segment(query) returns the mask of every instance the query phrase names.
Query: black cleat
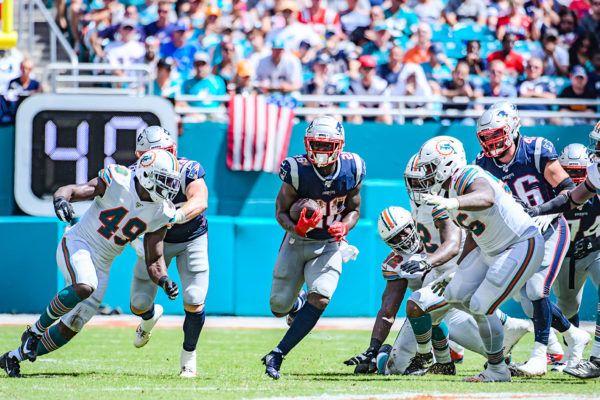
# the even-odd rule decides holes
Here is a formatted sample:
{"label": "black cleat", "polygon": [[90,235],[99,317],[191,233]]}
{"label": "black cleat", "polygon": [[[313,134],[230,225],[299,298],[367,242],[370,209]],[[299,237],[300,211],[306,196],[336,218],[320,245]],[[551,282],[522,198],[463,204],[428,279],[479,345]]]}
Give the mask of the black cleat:
{"label": "black cleat", "polygon": [[280,375],[279,371],[284,357],[284,355],[280,352],[271,351],[271,352],[264,356],[262,359],[263,364],[266,366],[265,373],[275,380],[279,379]]}
{"label": "black cleat", "polygon": [[21,339],[22,343],[21,348],[23,354],[29,361],[34,362],[37,356],[37,349],[39,341],[42,336],[35,333],[31,330],[31,327],[27,327],[26,331],[22,335]]}
{"label": "black cleat", "polygon": [[575,377],[582,379],[589,379],[596,378],[600,377],[600,357],[591,356],[589,360],[583,360],[577,365],[572,367],[568,367],[564,368],[563,372]]}
{"label": "black cleat", "polygon": [[[512,362],[507,365],[510,373],[511,375],[511,377],[524,377],[525,375],[523,372],[518,369],[518,367],[522,365],[521,363],[512,363]],[[487,361],[486,363],[486,370],[487,368]]]}
{"label": "black cleat", "polygon": [[429,365],[433,359],[433,355],[431,353],[423,354],[417,353],[411,360],[409,365],[404,372],[404,375],[414,375],[418,376],[423,375],[427,372],[428,363]]}
{"label": "black cleat", "polygon": [[10,357],[8,352],[0,357],[0,368],[5,370],[9,377],[21,377],[20,372],[20,363],[16,357]]}
{"label": "black cleat", "polygon": [[435,363],[428,368],[425,374],[453,375],[456,375],[456,369],[454,363],[452,361],[448,363]]}

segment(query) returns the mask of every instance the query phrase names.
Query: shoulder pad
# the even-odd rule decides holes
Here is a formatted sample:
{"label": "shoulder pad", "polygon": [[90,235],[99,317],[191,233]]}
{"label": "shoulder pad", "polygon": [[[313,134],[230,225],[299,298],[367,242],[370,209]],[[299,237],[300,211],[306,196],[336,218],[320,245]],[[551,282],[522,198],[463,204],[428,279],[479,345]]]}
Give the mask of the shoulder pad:
{"label": "shoulder pad", "polygon": [[132,173],[130,169],[124,166],[116,164],[112,164],[99,171],[98,177],[103,180],[106,186],[110,186],[113,181],[115,181],[121,184],[128,183]]}
{"label": "shoulder pad", "polygon": [[454,176],[457,178],[453,179],[452,185],[458,196],[462,195],[471,182],[475,179],[479,172],[479,168],[476,166],[466,166],[461,170],[457,171]]}

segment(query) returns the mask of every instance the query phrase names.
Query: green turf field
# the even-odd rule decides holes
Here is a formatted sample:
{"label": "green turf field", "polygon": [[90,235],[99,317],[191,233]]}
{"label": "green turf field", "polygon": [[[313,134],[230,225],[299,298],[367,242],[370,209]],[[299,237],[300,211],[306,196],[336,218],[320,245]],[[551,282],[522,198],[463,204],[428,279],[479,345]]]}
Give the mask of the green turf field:
{"label": "green turf field", "polygon": [[[174,329],[157,329],[148,345],[141,349],[133,348],[132,341],[134,330],[121,328],[88,328],[66,346],[31,363],[22,363],[21,372],[26,379],[8,379],[1,369],[0,399],[121,399],[125,398],[200,399],[229,399],[283,396],[330,395],[370,395],[412,392],[428,393],[507,392],[531,393],[582,394],[600,397],[600,380],[584,381],[554,373],[538,379],[514,379],[512,383],[483,384],[462,382],[463,377],[480,371],[484,360],[481,356],[466,352],[464,364],[458,366],[458,375],[454,377],[427,376],[423,377],[387,377],[375,375],[354,376],[351,368],[342,364],[343,360],[364,350],[368,344],[370,333],[365,331],[315,331],[293,351],[283,363],[281,380],[275,382],[266,376],[260,358],[270,350],[282,336],[282,330],[233,330],[207,329],[202,332],[198,349],[198,379],[184,380],[178,377],[182,331]],[[0,327],[0,348],[2,352],[12,349],[19,343],[22,328]],[[517,347],[514,357],[518,362],[528,358],[527,344],[533,343],[531,333]]]}

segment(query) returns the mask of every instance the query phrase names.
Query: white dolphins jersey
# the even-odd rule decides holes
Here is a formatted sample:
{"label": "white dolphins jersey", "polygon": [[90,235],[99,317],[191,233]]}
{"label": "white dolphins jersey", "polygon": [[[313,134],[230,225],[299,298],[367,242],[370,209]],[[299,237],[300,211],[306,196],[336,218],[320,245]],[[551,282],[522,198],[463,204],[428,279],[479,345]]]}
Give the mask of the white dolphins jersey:
{"label": "white dolphins jersey", "polygon": [[457,210],[450,210],[449,213],[456,224],[471,233],[474,240],[480,249],[488,255],[495,255],[503,251],[511,245],[535,236],[540,233],[533,220],[513,198],[507,185],[478,166],[467,166],[455,172],[451,178],[449,197],[453,198],[465,194],[467,187],[476,179],[481,178],[487,180],[494,191],[495,196],[494,205],[486,209],[477,211]]}
{"label": "white dolphins jersey", "polygon": [[422,287],[423,272],[411,273],[407,273],[401,270],[401,266],[406,263],[414,260],[421,261],[426,259],[426,253],[424,252],[415,254],[397,253],[392,251],[381,265],[383,277],[386,281],[400,279],[408,279],[408,286],[411,291],[416,291]]}
{"label": "white dolphins jersey", "polygon": [[599,168],[600,168],[599,164],[596,162],[593,163],[587,166],[587,178],[591,183],[594,187],[597,195],[600,196],[600,172]]}
{"label": "white dolphins jersey", "polygon": [[176,210],[173,204],[167,201],[157,202],[141,201],[135,188],[135,180],[131,171],[126,167],[114,164],[105,168],[99,172],[99,178],[103,180],[106,185],[106,190],[103,196],[97,196],[88,209],[74,227],[65,233],[66,238],[72,240],[80,240],[87,244],[93,256],[105,262],[110,262],[122,252],[127,243],[134,240],[145,232],[153,232],[167,225],[171,225],[174,221]]}

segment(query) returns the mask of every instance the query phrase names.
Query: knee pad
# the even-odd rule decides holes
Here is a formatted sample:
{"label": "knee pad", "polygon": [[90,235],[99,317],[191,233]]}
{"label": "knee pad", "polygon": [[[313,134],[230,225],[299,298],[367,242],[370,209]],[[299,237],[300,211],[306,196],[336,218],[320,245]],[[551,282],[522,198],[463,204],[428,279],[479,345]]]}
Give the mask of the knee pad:
{"label": "knee pad", "polygon": [[485,315],[487,311],[486,307],[480,300],[477,296],[473,296],[469,304],[469,309],[472,315],[476,318],[478,317],[476,316],[481,316]]}
{"label": "knee pad", "polygon": [[443,296],[449,304],[450,303],[458,303],[463,302],[464,299],[461,298],[459,292],[457,285],[452,285],[452,281],[451,281],[446,288],[443,294]]}
{"label": "knee pad", "polygon": [[98,308],[86,301],[82,301],[74,308],[68,313],[61,317],[61,322],[70,329],[75,332],[80,332],[83,327],[93,316],[97,314]]}
{"label": "knee pad", "polygon": [[270,298],[270,307],[273,313],[284,314],[289,312],[292,308],[295,298],[291,299],[291,300],[285,296],[281,294],[273,294]]}
{"label": "knee pad", "polygon": [[131,293],[130,302],[130,307],[141,311],[145,311],[149,310],[152,306],[154,302],[154,298],[148,294],[143,292],[137,293]]}
{"label": "knee pad", "polygon": [[192,285],[185,288],[182,294],[183,302],[184,304],[193,305],[197,305],[204,304],[206,298],[207,292],[206,294],[206,289],[198,285]]}
{"label": "knee pad", "polygon": [[540,276],[536,274],[526,283],[526,294],[528,299],[532,301],[539,300],[544,298],[544,283]]}

